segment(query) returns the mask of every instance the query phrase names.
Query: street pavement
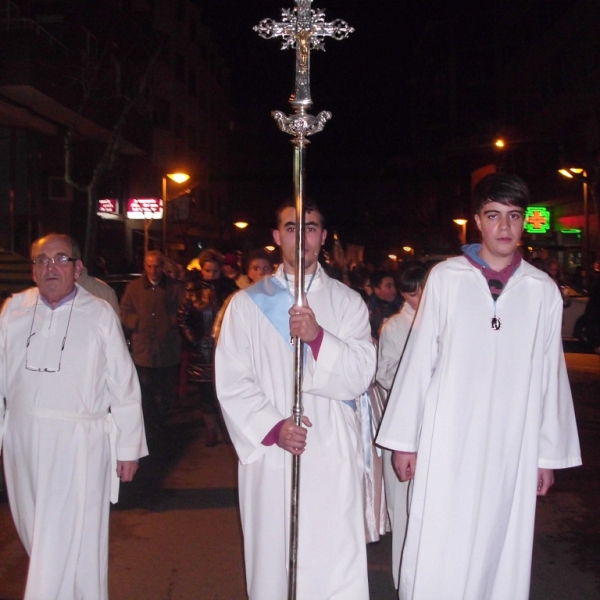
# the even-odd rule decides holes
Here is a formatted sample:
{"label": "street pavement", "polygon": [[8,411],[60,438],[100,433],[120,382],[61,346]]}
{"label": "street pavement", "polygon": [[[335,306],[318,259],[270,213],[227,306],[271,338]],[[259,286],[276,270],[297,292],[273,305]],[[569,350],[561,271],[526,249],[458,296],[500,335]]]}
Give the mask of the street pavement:
{"label": "street pavement", "polygon": [[[142,461],[135,482],[122,486],[121,499],[111,513],[109,584],[111,600],[244,600],[245,596],[242,542],[236,495],[236,458],[231,445],[221,443],[215,448],[205,448],[200,416],[192,406],[178,406],[169,433],[152,455]],[[538,501],[530,600],[600,600],[600,356],[569,353],[567,359],[575,403],[583,454],[584,467],[557,471],[555,485],[548,496]],[[27,557],[16,535],[5,498],[0,489],[0,600],[15,600],[22,598],[27,565]],[[391,537],[388,533],[379,543],[368,545],[371,600],[392,600],[396,599],[390,569]]]}

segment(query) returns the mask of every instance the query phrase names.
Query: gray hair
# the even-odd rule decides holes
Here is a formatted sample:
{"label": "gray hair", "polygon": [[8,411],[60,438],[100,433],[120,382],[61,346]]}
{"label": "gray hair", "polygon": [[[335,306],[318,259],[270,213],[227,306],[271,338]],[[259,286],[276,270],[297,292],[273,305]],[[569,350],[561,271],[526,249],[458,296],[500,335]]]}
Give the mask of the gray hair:
{"label": "gray hair", "polygon": [[36,240],[31,244],[30,253],[30,258],[34,259],[40,246],[51,238],[57,238],[62,240],[68,244],[71,248],[72,259],[81,260],[81,252],[78,243],[69,234],[61,234],[52,232]]}

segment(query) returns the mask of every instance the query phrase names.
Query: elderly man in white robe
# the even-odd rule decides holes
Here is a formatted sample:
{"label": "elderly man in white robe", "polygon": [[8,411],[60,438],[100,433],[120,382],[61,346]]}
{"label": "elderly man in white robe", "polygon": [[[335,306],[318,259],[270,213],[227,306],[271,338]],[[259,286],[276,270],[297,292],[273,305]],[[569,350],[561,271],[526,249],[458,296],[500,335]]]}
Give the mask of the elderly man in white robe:
{"label": "elderly man in white robe", "polygon": [[0,406],[0,433],[4,433],[2,449],[10,507],[19,536],[30,558],[25,600],[107,600],[108,536],[109,501],[117,501],[119,481],[130,481],[136,472],[138,459],[147,454],[138,379],[126,345],[118,317],[108,303],[91,295],[75,283],[82,269],[78,246],[69,236],[50,234],[32,244],[33,278],[37,286],[7,299],[0,316],[0,396],[6,400]]}
{"label": "elderly man in white robe", "polygon": [[[306,204],[306,305],[294,306],[293,291],[296,213],[293,201],[278,209],[278,225],[273,237],[281,249],[282,262],[275,275],[263,278],[260,282],[234,295],[224,316],[216,353],[216,387],[226,423],[239,458],[239,491],[249,600],[280,600],[287,597],[289,523],[292,455],[302,455],[301,466],[297,583],[297,600],[365,600],[369,597],[363,512],[362,469],[359,427],[353,400],[368,388],[375,372],[376,356],[371,340],[367,308],[360,296],[341,282],[329,278],[318,263],[319,251],[326,238],[322,215],[315,205]],[[307,344],[303,385],[304,426],[296,426],[291,416],[293,401],[293,354],[289,336],[297,336]]]}
{"label": "elderly man in white robe", "polygon": [[474,188],[475,221],[482,235],[482,243],[462,247],[465,254],[436,265],[430,273],[406,349],[393,385],[377,442],[394,451],[393,462],[401,480],[415,479],[400,577],[400,597],[404,600],[527,600],[529,592],[536,495],[546,495],[554,480],[553,470],[581,465],[578,436],[561,340],[562,299],[557,287],[547,275],[522,260],[517,248],[522,233],[529,192],[524,182],[513,174],[491,174]]}

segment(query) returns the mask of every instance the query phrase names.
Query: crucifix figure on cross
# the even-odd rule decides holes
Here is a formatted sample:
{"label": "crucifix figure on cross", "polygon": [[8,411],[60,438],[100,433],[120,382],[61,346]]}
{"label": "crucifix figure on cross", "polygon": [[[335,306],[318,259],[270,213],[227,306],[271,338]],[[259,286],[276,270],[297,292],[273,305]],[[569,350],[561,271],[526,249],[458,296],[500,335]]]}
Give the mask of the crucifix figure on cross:
{"label": "crucifix figure on cross", "polygon": [[265,19],[252,29],[265,39],[281,37],[283,41],[281,49],[296,48],[295,86],[290,101],[296,114],[289,117],[279,110],[272,113],[281,130],[294,136],[293,144],[303,146],[309,143],[306,137],[322,130],[327,120],[331,118],[331,112],[323,111],[316,117],[306,114],[312,103],[310,92],[310,50],[325,50],[324,43],[325,37],[331,37],[337,40],[342,40],[355,30],[344,21],[337,19],[329,23],[325,22],[325,12],[320,9],[311,9],[312,0],[296,0],[296,9],[282,9],[282,21],[278,22],[272,19]]}

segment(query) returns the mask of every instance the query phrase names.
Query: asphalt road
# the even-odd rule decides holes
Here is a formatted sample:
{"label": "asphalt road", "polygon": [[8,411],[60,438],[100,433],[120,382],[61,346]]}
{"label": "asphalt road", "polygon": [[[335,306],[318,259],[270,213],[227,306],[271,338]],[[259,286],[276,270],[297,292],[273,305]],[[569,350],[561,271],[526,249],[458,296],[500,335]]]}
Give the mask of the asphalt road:
{"label": "asphalt road", "polygon": [[[190,406],[180,406],[169,437],[154,455],[142,462],[136,481],[123,487],[120,502],[111,513],[109,588],[111,600],[244,600],[245,595],[241,538],[236,499],[236,458],[230,445],[220,444],[214,448],[205,448],[199,415]],[[550,494],[538,501],[532,577],[531,600],[596,600],[600,598],[600,368],[600,356],[569,353],[567,357],[582,445],[584,467],[556,472],[556,483]],[[27,558],[14,530],[6,500],[0,492],[0,600],[16,600],[22,597],[27,565]],[[390,569],[390,538],[388,534],[379,543],[368,546],[371,600],[395,600]]]}

